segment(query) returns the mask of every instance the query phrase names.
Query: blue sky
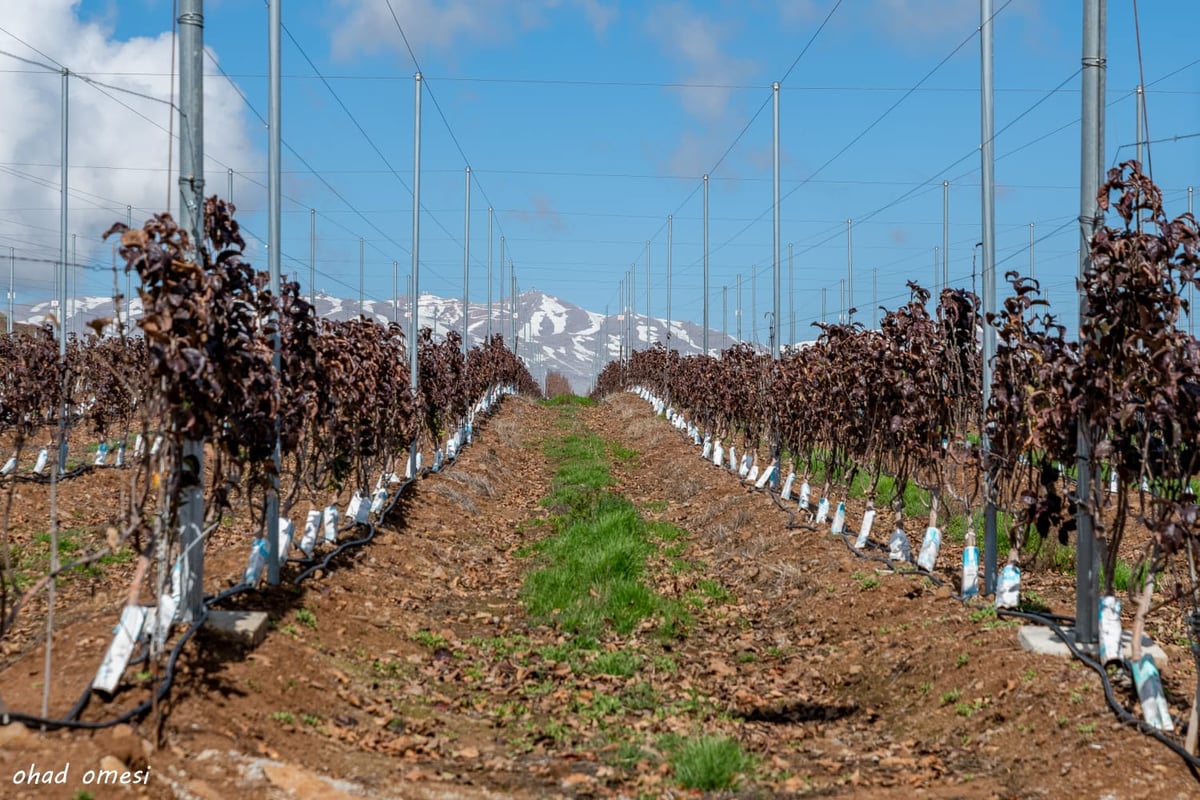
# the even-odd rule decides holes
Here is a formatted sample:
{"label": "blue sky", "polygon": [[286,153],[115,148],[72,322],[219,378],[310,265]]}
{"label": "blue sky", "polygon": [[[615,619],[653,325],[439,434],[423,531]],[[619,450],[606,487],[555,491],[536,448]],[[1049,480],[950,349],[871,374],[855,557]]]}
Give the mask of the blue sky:
{"label": "blue sky", "polygon": [[[666,216],[674,213],[673,317],[700,321],[702,300],[700,175],[710,170],[710,324],[721,328],[721,286],[728,286],[732,330],[735,275],[743,274],[744,337],[751,334],[751,274],[757,272],[758,337],[765,341],[771,282],[771,81],[781,79],[834,6],[836,0],[683,0],[639,3],[608,0],[390,0],[425,75],[422,157],[421,287],[442,297],[462,294],[464,153],[472,167],[471,298],[486,300],[487,205],[495,205],[496,295],[501,232],[522,289],[537,288],[597,311],[618,308],[618,281],[634,266],[639,314],[645,307],[645,241],[651,240],[651,314],[665,312]],[[953,285],[971,285],[973,245],[979,241],[979,9],[974,0],[844,0],[783,83],[781,98],[783,288],[788,288],[788,242],[794,243],[795,320],[798,339],[821,314],[821,289],[833,318],[847,271],[846,219],[853,218],[854,301],[868,320],[875,276],[879,303],[894,306],[905,299],[905,281],[933,282],[935,248],[942,240],[942,180],[950,180],[949,274]],[[392,292],[392,261],[404,276],[410,266],[414,65],[384,0],[291,0],[285,3],[283,139],[319,176],[285,148],[284,269],[308,282],[310,208],[317,209],[317,288],[350,298],[358,295],[359,237],[364,237],[366,295],[384,300]],[[998,273],[1029,267],[1029,222],[1036,223],[1036,273],[1069,323],[1074,324],[1079,164],[1080,2],[995,1],[995,86]],[[57,62],[109,84],[166,96],[172,4],[166,0],[8,0],[0,10],[0,50],[39,60],[26,42]],[[111,251],[94,240],[117,209],[161,210],[168,193],[166,108],[111,91],[149,120],[86,85],[74,89],[71,185],[90,194],[72,220],[85,263],[108,265]],[[248,104],[221,75],[208,76],[209,187],[225,194],[227,166],[234,169],[234,202],[251,237],[265,237],[266,130],[249,105],[266,116],[267,14],[265,4],[245,0],[207,1],[205,42]],[[52,259],[57,248],[58,78],[0,55],[0,83],[27,111],[0,125],[0,247],[14,246],[30,259]],[[1200,29],[1200,4],[1159,0],[1138,7],[1150,140],[1200,133],[1200,62],[1187,32]],[[1109,2],[1106,163],[1132,156],[1139,71],[1132,2]],[[1186,187],[1200,178],[1200,137],[1151,144],[1152,169],[1173,214],[1186,208]],[[47,264],[29,259],[19,266],[18,298],[48,293]],[[86,290],[98,294],[111,284],[111,272],[85,271]],[[265,266],[260,241],[251,252]]]}

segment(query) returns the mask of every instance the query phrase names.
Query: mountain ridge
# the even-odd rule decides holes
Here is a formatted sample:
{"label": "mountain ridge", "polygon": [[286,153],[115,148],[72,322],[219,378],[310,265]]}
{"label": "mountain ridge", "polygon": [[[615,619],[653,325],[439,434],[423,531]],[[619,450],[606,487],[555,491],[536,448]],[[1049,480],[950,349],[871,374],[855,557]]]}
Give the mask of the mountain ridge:
{"label": "mountain ridge", "polygon": [[[517,355],[524,359],[535,378],[544,385],[546,373],[554,371],[566,377],[573,391],[584,394],[589,389],[596,371],[622,355],[624,314],[601,314],[532,288],[517,294]],[[462,331],[462,299],[422,293],[419,305],[419,324],[432,329],[436,338],[443,336],[450,330]],[[80,297],[68,302],[67,326],[69,332],[86,332],[89,321],[115,317],[112,297]],[[633,348],[641,349],[664,340],[668,327],[665,319],[633,314]],[[359,301],[319,292],[314,296],[318,316],[342,321],[359,315]],[[670,324],[671,346],[685,356],[701,352],[702,327],[688,321],[674,320]],[[58,306],[53,300],[15,307],[14,322],[35,325],[44,324]],[[488,318],[487,303],[469,303],[468,339],[471,347],[486,338]],[[383,324],[393,320],[393,301],[364,300],[361,313]],[[512,342],[507,318],[509,298],[504,298],[504,308],[499,301],[492,303],[492,334],[502,333],[511,348]],[[710,330],[710,349],[716,352],[736,342],[732,337]],[[398,319],[407,326],[408,297],[400,296]],[[128,314],[135,319],[141,314],[140,298],[133,297]]]}

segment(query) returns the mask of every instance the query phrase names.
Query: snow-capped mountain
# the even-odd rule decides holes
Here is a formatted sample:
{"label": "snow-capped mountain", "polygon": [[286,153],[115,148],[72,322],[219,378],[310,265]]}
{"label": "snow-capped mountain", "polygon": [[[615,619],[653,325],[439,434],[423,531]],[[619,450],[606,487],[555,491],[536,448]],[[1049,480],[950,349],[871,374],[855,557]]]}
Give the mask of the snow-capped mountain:
{"label": "snow-capped mountain", "polygon": [[[509,297],[492,305],[491,333],[503,335],[511,348],[512,325],[509,318],[515,319],[518,355],[528,364],[532,374],[541,382],[551,370],[565,375],[575,392],[586,393],[597,370],[621,355],[625,322],[623,315],[596,313],[533,289],[518,294],[515,318],[509,310]],[[432,328],[436,337],[444,336],[449,330],[462,331],[462,298],[444,298],[422,293],[419,305],[419,325]],[[86,331],[90,320],[115,317],[112,298],[82,297],[68,303],[67,323],[69,331]],[[665,340],[667,321],[635,313],[632,320],[635,350]],[[672,346],[686,356],[701,351],[702,327],[689,322],[674,320],[670,327]],[[335,319],[348,319],[360,314],[359,301],[318,293],[315,298],[318,315]],[[42,325],[58,306],[54,302],[15,306],[14,319],[19,323]],[[472,346],[489,334],[487,304],[470,303],[468,339]],[[391,301],[364,300],[361,313],[382,323],[391,321],[397,310]],[[713,352],[733,344],[734,339],[710,330],[709,345]],[[141,313],[141,301],[135,297],[120,314],[137,320]],[[401,296],[396,319],[408,326],[408,299]]]}

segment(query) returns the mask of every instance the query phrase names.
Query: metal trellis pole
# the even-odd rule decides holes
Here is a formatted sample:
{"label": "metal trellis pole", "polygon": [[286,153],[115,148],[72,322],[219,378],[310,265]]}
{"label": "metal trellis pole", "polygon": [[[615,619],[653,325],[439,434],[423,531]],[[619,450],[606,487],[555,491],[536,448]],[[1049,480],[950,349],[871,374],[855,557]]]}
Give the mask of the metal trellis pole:
{"label": "metal trellis pole", "polygon": [[470,190],[471,176],[471,166],[465,166],[465,192],[464,233],[464,261],[462,313],[463,317],[462,328],[462,351],[465,356],[469,347],[468,343],[469,329],[469,269],[470,247],[470,208],[471,194]]}
{"label": "metal trellis pole", "polygon": [[667,222],[667,249],[666,272],[667,276],[666,281],[666,341],[668,349],[670,349],[670,344],[672,328],[671,306],[672,280],[673,223],[673,215],[668,215]]}
{"label": "metal trellis pole", "polygon": [[853,273],[852,220],[847,218],[847,265],[848,269],[847,278],[845,286],[846,290],[846,297],[844,303],[844,308],[846,312],[845,322],[852,322],[853,308]]}
{"label": "metal trellis pole", "polygon": [[772,86],[773,98],[773,268],[773,318],[771,342],[771,356],[778,360],[780,353],[781,266],[780,245],[780,165],[779,120],[780,84],[777,80]]}
{"label": "metal trellis pole", "polygon": [[[414,74],[414,103],[413,198],[412,236],[411,259],[411,293],[410,297],[411,313],[408,337],[410,369],[410,387],[415,396],[419,386],[418,355],[419,279],[419,243],[421,151],[421,106],[422,84],[421,72]],[[409,473],[414,479],[417,474],[417,439],[414,438],[410,447],[409,458]]]}
{"label": "metal trellis pole", "polygon": [[487,284],[487,321],[486,325],[487,337],[489,343],[491,339],[493,327],[492,319],[493,309],[493,297],[492,293],[493,287],[492,268],[493,270],[493,226],[494,208],[489,205],[488,212],[488,261]]}
{"label": "metal trellis pole", "polygon": [[[269,98],[268,121],[268,263],[270,292],[277,302],[271,312],[273,333],[271,337],[273,354],[272,369],[276,382],[276,398],[278,402],[278,384],[282,380],[281,357],[281,345],[278,322],[278,300],[280,296],[281,246],[281,14],[282,0],[268,0],[269,16]],[[279,476],[281,455],[279,419],[277,415],[274,422],[273,467],[267,499],[266,517],[267,551],[267,579],[270,586],[278,585],[280,580],[279,562],[288,555],[279,551],[280,502],[279,493]],[[229,177],[232,188],[232,169]]]}
{"label": "metal trellis pole", "polygon": [[1029,226],[1029,276],[1032,280],[1035,276],[1035,223],[1030,221]]}
{"label": "metal trellis pole", "polygon": [[741,273],[736,273],[736,285],[735,298],[736,302],[735,319],[735,341],[740,343],[742,339],[742,286]]}
{"label": "metal trellis pole", "polygon": [[[196,263],[201,263],[204,237],[203,55],[203,0],[180,0],[178,17],[180,54],[180,166],[179,183],[181,198],[180,208],[193,244]],[[196,622],[203,612],[203,547],[201,538],[204,515],[203,485],[204,447],[202,441],[186,440],[183,446],[183,464],[190,473],[185,479],[178,516],[180,529],[182,603],[181,618],[184,623]]]}
{"label": "metal trellis pole", "polygon": [[[982,242],[981,291],[984,319],[995,310],[996,296],[995,273],[995,226],[993,76],[993,45],[992,0],[981,0],[981,102]],[[985,516],[984,578],[985,594],[994,594],[996,586],[997,548],[996,509],[993,494],[990,459],[990,440],[985,426],[982,434]],[[996,347],[995,328],[987,324],[983,327],[982,362],[982,401],[985,414],[991,398],[991,366]]]}
{"label": "metal trellis pole", "polygon": [[949,288],[948,245],[949,232],[948,227],[949,206],[948,199],[949,180],[943,181],[943,203],[942,248],[941,252],[942,262],[942,289]]}
{"label": "metal trellis pole", "polygon": [[505,333],[504,316],[505,313],[504,294],[506,286],[505,279],[505,236],[500,235],[500,246],[499,261],[500,265],[499,280],[499,296],[498,301],[500,317],[499,324],[499,333],[503,342]]}
{"label": "metal trellis pole", "polygon": [[651,312],[651,290],[650,286],[651,280],[651,265],[650,240],[646,240],[646,285],[645,289],[646,303],[647,344],[650,340]]}
{"label": "metal trellis pole", "polygon": [[703,177],[703,279],[702,348],[705,355],[709,355],[709,214],[709,177],[706,173]]}
{"label": "metal trellis pole", "polygon": [[[1083,15],[1080,211],[1081,239],[1079,265],[1080,284],[1091,267],[1091,242],[1102,220],[1097,205],[1097,195],[1103,168],[1103,152],[1105,45],[1105,23],[1106,3],[1102,0],[1084,0]],[[1094,468],[1087,419],[1081,417],[1078,426],[1076,473],[1077,525],[1076,609],[1075,637],[1077,644],[1090,648],[1098,643],[1098,619],[1099,553],[1091,504]],[[1079,329],[1081,336],[1086,319],[1086,297],[1081,290],[1079,300]]]}
{"label": "metal trellis pole", "polygon": [[794,291],[793,248],[793,243],[789,242],[788,249],[788,269],[789,301],[788,305],[789,311],[789,344],[794,345],[796,341],[795,326]]}

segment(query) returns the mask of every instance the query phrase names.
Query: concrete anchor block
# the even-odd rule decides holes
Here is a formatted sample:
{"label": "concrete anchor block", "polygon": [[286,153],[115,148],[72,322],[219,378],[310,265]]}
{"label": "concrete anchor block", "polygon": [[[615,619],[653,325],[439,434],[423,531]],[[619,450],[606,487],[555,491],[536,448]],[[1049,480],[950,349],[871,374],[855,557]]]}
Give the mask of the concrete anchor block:
{"label": "concrete anchor block", "polygon": [[[1039,654],[1072,657],[1072,653],[1065,642],[1049,627],[1037,625],[1025,625],[1018,629],[1018,641],[1025,650]],[[1157,644],[1147,637],[1143,635],[1142,650],[1150,654],[1160,669],[1168,663],[1167,655]],[[1132,658],[1132,635],[1130,630],[1123,630],[1121,637],[1121,654],[1126,659]],[[1068,635],[1073,635],[1072,628],[1064,628]],[[1096,652],[1090,653],[1095,658]]]}
{"label": "concrete anchor block", "polygon": [[269,618],[267,612],[255,611],[233,611],[211,610],[204,624],[205,630],[219,637],[250,647],[255,647],[264,641],[268,630]]}

